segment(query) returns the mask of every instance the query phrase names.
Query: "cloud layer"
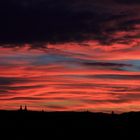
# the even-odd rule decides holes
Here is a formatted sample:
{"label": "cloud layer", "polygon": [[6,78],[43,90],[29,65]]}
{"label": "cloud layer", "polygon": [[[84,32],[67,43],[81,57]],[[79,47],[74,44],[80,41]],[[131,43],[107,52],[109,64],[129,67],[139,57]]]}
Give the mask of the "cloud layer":
{"label": "cloud layer", "polygon": [[[70,49],[63,49],[63,45],[56,45],[50,46],[50,51],[45,52],[42,50],[29,50],[29,48],[24,47],[16,50],[11,48],[1,48],[0,77],[0,103],[1,109],[17,109],[21,104],[24,105],[24,104],[28,105],[30,109],[39,110],[44,109],[49,111],[64,110],[62,111],[74,110],[81,111],[79,110],[102,111],[107,112],[113,110],[120,112],[125,111],[135,110],[136,111],[140,109],[139,102],[140,104],[140,72],[139,61],[136,56],[131,60],[129,55],[126,57],[129,59],[121,60],[120,56],[121,50],[116,52],[118,57],[113,58],[110,51],[99,53],[101,57],[105,52],[108,53],[103,58],[98,56],[95,50],[96,47],[92,49],[90,48],[90,53],[87,48],[87,51],[84,56],[84,51],[82,46],[76,46],[72,45],[68,47]],[[93,58],[89,58],[87,54],[91,55],[89,54],[93,52]],[[77,56],[80,50],[82,53],[79,57]],[[58,51],[51,51],[55,49]],[[130,51],[132,51],[129,47]],[[66,44],[64,46],[68,45]]]}
{"label": "cloud layer", "polygon": [[[102,44],[111,44],[115,42],[119,43],[126,44],[139,37],[139,32],[137,32],[137,26],[140,22],[140,16],[138,12],[136,12],[140,10],[140,5],[135,5],[131,6],[124,1],[108,0],[104,1],[104,0],[95,1],[87,0],[88,1],[80,0],[74,1],[70,0],[64,1],[66,0],[38,0],[34,1],[30,0],[22,0],[17,2],[16,0],[2,0],[0,3],[1,6],[0,11],[1,22],[0,25],[0,44],[6,44],[13,43],[11,44],[28,43],[39,43],[43,44],[37,46],[43,46],[44,43],[55,43],[78,42],[90,40],[95,40]],[[130,3],[137,3],[137,1],[134,1]],[[134,33],[131,32],[135,29]],[[120,33],[120,35],[117,34]]]}
{"label": "cloud layer", "polygon": [[0,109],[14,109],[19,107],[19,105],[24,104],[28,105],[32,109],[39,110],[43,109],[51,111],[62,110],[78,110],[105,111],[103,112],[115,110],[119,112],[123,111],[140,110],[140,24],[140,14],[136,11],[140,10],[139,1],[111,0],[66,0],[19,0],[0,0],[0,16],[1,20],[0,25]]}

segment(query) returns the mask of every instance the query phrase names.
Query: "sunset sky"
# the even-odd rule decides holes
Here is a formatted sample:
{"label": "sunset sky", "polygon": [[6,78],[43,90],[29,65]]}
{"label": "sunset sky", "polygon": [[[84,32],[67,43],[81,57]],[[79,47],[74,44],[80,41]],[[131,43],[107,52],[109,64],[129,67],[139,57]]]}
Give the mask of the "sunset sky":
{"label": "sunset sky", "polygon": [[134,111],[140,111],[140,11],[140,0],[1,0],[0,3],[0,83],[0,109],[4,109],[9,110],[14,109],[18,109],[20,105],[27,105],[29,109],[33,110],[60,111],[85,111],[83,110],[108,112],[113,111],[119,112]]}

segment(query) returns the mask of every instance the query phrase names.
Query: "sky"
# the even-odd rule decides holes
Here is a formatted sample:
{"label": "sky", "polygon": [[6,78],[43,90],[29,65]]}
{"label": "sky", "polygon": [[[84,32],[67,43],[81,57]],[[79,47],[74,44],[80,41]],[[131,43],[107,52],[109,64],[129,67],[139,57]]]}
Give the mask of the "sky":
{"label": "sky", "polygon": [[42,0],[1,0],[0,3],[0,83],[0,109],[4,109],[9,110],[14,109],[18,109],[20,105],[27,105],[30,110],[62,111],[96,111],[109,112],[114,111],[119,112],[140,111],[140,13],[138,12],[140,9],[140,0],[94,0]]}

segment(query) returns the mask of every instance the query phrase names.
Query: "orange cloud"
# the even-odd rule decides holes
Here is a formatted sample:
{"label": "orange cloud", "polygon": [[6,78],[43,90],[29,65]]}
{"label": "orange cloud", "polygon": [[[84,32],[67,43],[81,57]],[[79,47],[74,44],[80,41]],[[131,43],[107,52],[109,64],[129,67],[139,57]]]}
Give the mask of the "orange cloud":
{"label": "orange cloud", "polygon": [[[16,50],[8,48],[1,48],[0,55],[1,60],[0,65],[0,103],[1,109],[17,109],[21,105],[28,105],[30,109],[35,110],[39,110],[44,109],[50,111],[59,110],[75,110],[80,111],[80,110],[103,111],[109,111],[113,110],[120,111],[127,111],[134,110],[136,111],[140,109],[139,103],[140,101],[140,77],[139,79],[140,72],[138,69],[140,64],[131,62],[127,60],[140,60],[139,39],[136,39],[129,44],[124,44],[118,43],[110,45],[102,45],[97,42],[93,41],[88,41],[82,44],[70,43],[62,44],[48,45],[47,51],[39,50],[30,50],[27,45],[21,49]],[[114,38],[125,36],[128,33],[124,32],[114,34]]]}

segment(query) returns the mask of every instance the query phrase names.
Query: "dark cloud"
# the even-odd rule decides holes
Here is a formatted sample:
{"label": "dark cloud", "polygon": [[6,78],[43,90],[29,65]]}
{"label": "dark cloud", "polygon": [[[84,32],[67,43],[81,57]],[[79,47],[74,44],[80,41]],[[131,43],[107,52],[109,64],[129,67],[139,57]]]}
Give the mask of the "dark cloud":
{"label": "dark cloud", "polygon": [[120,67],[129,66],[133,66],[131,64],[127,64],[117,63],[103,62],[84,62],[81,64],[88,66],[105,66],[105,67],[109,66],[110,68],[110,66],[115,67]]}
{"label": "dark cloud", "polygon": [[110,62],[98,62],[100,61],[94,62],[89,62],[91,61],[87,62],[82,62],[79,64],[87,67],[95,69],[93,68],[101,68],[102,70],[102,68],[106,69],[117,70],[121,71],[125,71],[125,68],[131,68],[134,66],[131,64],[120,63]]}
{"label": "dark cloud", "polygon": [[[74,41],[78,42],[91,39],[97,40],[103,44],[108,44],[119,40],[114,40],[111,36],[114,32],[122,30],[132,30],[134,25],[138,22],[138,20],[131,22],[131,17],[134,17],[126,10],[122,10],[116,8],[117,4],[115,5],[113,0],[107,0],[108,4],[104,1],[99,0],[99,2],[90,0],[84,1],[79,0],[75,1],[71,0],[35,0],[37,1],[29,0],[23,0],[19,1],[15,0],[0,0],[0,16],[1,20],[0,25],[0,44],[12,44],[27,43],[25,42],[39,44],[34,46],[36,48],[44,46],[39,43],[44,44],[44,42],[57,43]],[[114,8],[112,8],[111,2],[114,6]],[[130,19],[126,19],[129,15]],[[112,25],[112,21],[114,22]]]}
{"label": "dark cloud", "polygon": [[122,95],[122,98],[125,98],[131,100],[140,100],[140,93],[131,93],[133,94],[129,94],[125,96]]}
{"label": "dark cloud", "polygon": [[140,1],[138,0],[115,0],[115,1],[120,3],[123,4],[140,4]]}
{"label": "dark cloud", "polygon": [[[41,85],[37,85],[29,86],[18,86],[18,87],[6,85],[5,86],[1,85],[0,84],[0,89],[3,90],[17,91],[20,90],[33,89],[37,89],[44,86]],[[15,83],[18,83],[18,81],[15,81]],[[23,83],[24,83],[24,82],[23,81]]]}
{"label": "dark cloud", "polygon": [[118,80],[116,79],[121,80],[138,80],[139,82],[140,76],[140,75],[125,75],[121,74],[123,75],[119,74],[102,74],[98,75],[85,75],[87,76],[83,75],[79,75],[79,77],[85,77],[90,78],[94,78],[107,79],[113,79],[116,80],[114,79]]}
{"label": "dark cloud", "polygon": [[129,92],[140,92],[140,88],[132,87],[133,88],[125,87],[111,87],[114,88],[112,91],[114,95],[114,91],[116,93]]}
{"label": "dark cloud", "polygon": [[14,86],[14,84],[22,84],[24,85],[25,83],[29,83],[33,81],[33,80],[27,78],[15,77],[0,77],[0,96],[7,96],[11,94],[15,94],[15,90],[16,92],[18,91],[32,89],[37,89],[41,87],[44,87],[44,85],[40,85],[24,86],[19,86],[21,85],[17,86]]}
{"label": "dark cloud", "polygon": [[0,77],[0,85],[4,86],[5,85],[11,85],[15,83],[24,83],[28,81],[29,80],[25,78],[21,78],[9,77]]}
{"label": "dark cloud", "polygon": [[109,99],[103,100],[95,100],[97,99],[93,100],[90,100],[86,99],[81,101],[91,104],[100,104],[104,103],[102,104],[107,103],[115,103],[113,104],[119,103],[123,103],[130,102],[130,101],[124,98],[124,99],[119,98],[117,99],[111,99],[107,100]]}
{"label": "dark cloud", "polygon": [[42,98],[34,97],[16,97],[8,99],[9,100],[42,100]]}
{"label": "dark cloud", "polygon": [[[113,74],[109,74],[111,75],[108,74],[104,75],[99,75],[93,76],[97,78],[108,79],[117,79],[130,80],[139,80],[140,79],[140,75],[125,75]],[[91,75],[91,77],[92,77],[92,76]]]}
{"label": "dark cloud", "polygon": [[[58,2],[58,1],[55,0],[51,1],[50,0],[44,1],[38,5],[37,5],[33,2],[30,3],[25,1],[20,2],[10,1],[7,0],[6,2],[1,2],[1,8],[0,12],[1,20],[1,24],[0,28],[1,32],[0,34],[1,42],[10,43],[10,42],[14,43],[31,42],[45,41],[54,42],[60,42],[75,40],[82,40],[84,37],[83,33],[90,32],[92,32],[87,25],[88,21],[93,23],[92,27],[93,29],[91,30],[96,30],[94,24],[97,24],[100,20],[102,20],[101,16],[94,12],[87,11],[83,11],[75,12],[73,11],[75,10],[69,2],[66,2],[62,0]],[[24,7],[24,3],[28,3],[28,6]],[[96,19],[95,23],[93,21]]]}

